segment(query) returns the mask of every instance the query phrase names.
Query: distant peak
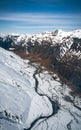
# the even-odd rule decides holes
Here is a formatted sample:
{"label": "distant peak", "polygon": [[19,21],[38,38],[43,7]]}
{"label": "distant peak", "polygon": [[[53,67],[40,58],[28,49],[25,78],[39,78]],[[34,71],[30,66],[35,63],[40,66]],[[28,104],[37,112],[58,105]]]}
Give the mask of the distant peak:
{"label": "distant peak", "polygon": [[58,29],[54,31],[54,34],[57,35],[63,33],[61,32],[65,32],[61,29]]}

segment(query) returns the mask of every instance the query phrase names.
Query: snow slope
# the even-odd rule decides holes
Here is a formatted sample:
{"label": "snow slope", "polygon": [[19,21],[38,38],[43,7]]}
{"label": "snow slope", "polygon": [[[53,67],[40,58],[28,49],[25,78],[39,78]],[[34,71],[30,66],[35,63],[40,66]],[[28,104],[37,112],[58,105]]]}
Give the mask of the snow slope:
{"label": "snow slope", "polygon": [[[32,76],[33,71],[34,73],[34,68],[30,67],[32,68],[27,69],[28,67],[28,61],[24,61],[14,54],[5,50],[1,48],[0,49],[0,130],[19,130],[24,129],[25,126],[29,127],[32,121],[33,120],[41,115],[48,115],[51,113],[52,109],[52,108],[49,101],[46,97],[44,98],[41,97],[37,94],[36,93],[34,89],[35,85],[35,82]],[[46,99],[47,104],[43,103],[45,102]],[[40,114],[39,112],[40,109]]]}

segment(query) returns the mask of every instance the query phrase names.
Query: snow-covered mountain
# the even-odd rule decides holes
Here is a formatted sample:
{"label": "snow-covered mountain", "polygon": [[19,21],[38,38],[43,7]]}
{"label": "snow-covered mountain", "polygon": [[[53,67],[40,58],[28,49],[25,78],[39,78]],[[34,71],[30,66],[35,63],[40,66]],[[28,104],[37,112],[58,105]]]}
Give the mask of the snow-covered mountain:
{"label": "snow-covered mountain", "polygon": [[[50,53],[54,53],[55,49],[59,48],[58,49],[59,53],[57,57],[58,60],[62,59],[63,57],[70,48],[71,50],[72,45],[73,47],[76,41],[77,42],[76,44],[77,48],[77,52],[79,48],[80,51],[81,34],[81,30],[78,30],[70,32],[65,32],[61,30],[57,30],[54,32],[46,32],[38,34],[31,36],[24,34],[20,34],[22,35],[16,34],[0,35],[0,46],[6,49],[12,50],[15,49],[19,49],[17,50],[24,48],[32,50],[34,46],[35,49],[36,45],[38,48],[39,46],[41,50],[42,46],[43,48],[46,47],[52,48],[53,49],[48,51],[54,51]],[[55,47],[57,48],[54,48]]]}
{"label": "snow-covered mountain", "polygon": [[[80,88],[81,92],[81,30],[77,30],[72,32],[65,32],[61,30],[57,30],[54,32],[46,32],[38,34],[31,36],[23,34],[21,35],[18,34],[0,35],[0,44],[1,48],[0,49],[0,130],[56,130],[81,130],[81,96],[77,92],[73,94],[73,87],[71,90],[71,84],[66,85],[65,78],[69,81],[75,86]],[[30,59],[32,58],[38,60],[42,59],[44,63],[55,71],[63,77],[61,78],[58,77],[57,74],[51,73],[48,72],[45,67],[27,60],[27,57],[31,55]],[[19,58],[20,55],[23,59]],[[16,54],[12,53],[15,52]],[[18,54],[19,56],[15,55]]]}
{"label": "snow-covered mountain", "polygon": [[0,130],[81,130],[81,98],[79,95],[75,95],[71,94],[72,90],[66,85],[61,83],[61,82],[57,75],[52,73],[50,75],[49,73],[44,67],[40,67],[40,65],[31,62],[27,60],[24,60],[19,57],[12,52],[10,52],[4,49],[0,48]]}
{"label": "snow-covered mountain", "polygon": [[0,46],[8,50],[13,50],[22,57],[23,53],[22,55],[23,52],[26,53],[24,57],[26,57],[27,54],[30,54],[34,56],[34,57],[38,55],[42,58],[45,59],[49,59],[49,66],[50,66],[56,70],[60,75],[66,78],[66,79],[71,81],[73,85],[74,85],[81,88],[81,30],[77,30],[70,32],[65,32],[61,30],[57,30],[53,32],[46,32],[38,34],[31,36],[25,34],[19,35],[18,34],[4,35],[6,36],[2,35],[0,37]]}

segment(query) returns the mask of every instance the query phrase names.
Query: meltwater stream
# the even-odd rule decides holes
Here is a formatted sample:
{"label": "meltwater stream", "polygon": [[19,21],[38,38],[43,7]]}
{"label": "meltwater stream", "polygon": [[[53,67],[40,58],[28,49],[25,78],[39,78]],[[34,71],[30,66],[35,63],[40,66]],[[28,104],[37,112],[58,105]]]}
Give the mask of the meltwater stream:
{"label": "meltwater stream", "polygon": [[56,114],[59,108],[59,106],[58,102],[53,101],[51,98],[42,91],[42,93],[41,95],[38,91],[38,83],[39,85],[36,75],[40,73],[39,69],[41,68],[36,67],[36,66],[31,64],[31,62],[28,63],[36,68],[36,69],[33,75],[33,77],[35,80],[35,91],[39,96],[43,96],[44,98],[44,96],[48,98],[52,106],[52,113],[50,115],[46,116],[41,116],[43,115],[40,116],[32,122],[29,128],[24,128],[24,130],[31,130],[36,124],[39,120],[44,119],[42,122],[48,119],[54,115],[55,114]]}

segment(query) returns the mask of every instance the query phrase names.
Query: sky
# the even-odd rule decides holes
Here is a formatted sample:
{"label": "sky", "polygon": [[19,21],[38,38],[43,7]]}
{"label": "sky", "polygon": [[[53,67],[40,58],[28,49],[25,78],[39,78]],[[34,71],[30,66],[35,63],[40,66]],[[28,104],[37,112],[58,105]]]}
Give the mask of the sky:
{"label": "sky", "polygon": [[0,33],[6,34],[9,33],[27,33],[31,34],[43,32],[48,31],[54,31],[57,29],[61,29],[65,31],[69,31],[79,29],[81,29],[81,0],[0,0]]}

